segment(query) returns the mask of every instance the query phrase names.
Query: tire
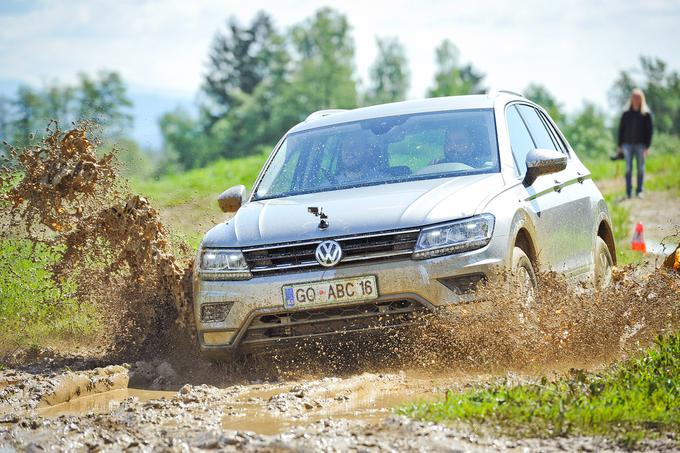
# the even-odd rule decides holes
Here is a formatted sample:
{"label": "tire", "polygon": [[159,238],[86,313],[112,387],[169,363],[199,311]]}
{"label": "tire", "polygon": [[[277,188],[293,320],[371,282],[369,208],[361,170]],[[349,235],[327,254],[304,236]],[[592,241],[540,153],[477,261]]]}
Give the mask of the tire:
{"label": "tire", "polygon": [[538,291],[538,285],[533,266],[529,258],[523,250],[518,247],[514,247],[512,256],[511,279],[512,291],[517,297],[520,303],[523,308],[532,308],[537,303]]}
{"label": "tire", "polygon": [[611,283],[612,279],[613,261],[610,251],[608,247],[602,238],[597,236],[594,252],[594,276],[593,280],[595,289],[600,290],[607,288]]}

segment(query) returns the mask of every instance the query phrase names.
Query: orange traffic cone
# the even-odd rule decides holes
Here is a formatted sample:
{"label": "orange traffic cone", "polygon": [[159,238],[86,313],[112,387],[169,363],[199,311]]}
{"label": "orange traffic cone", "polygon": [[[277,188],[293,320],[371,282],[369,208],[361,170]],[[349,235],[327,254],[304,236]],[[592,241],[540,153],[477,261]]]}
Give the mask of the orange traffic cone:
{"label": "orange traffic cone", "polygon": [[635,227],[631,245],[632,250],[642,252],[643,254],[646,253],[646,246],[644,238],[644,226],[638,222]]}

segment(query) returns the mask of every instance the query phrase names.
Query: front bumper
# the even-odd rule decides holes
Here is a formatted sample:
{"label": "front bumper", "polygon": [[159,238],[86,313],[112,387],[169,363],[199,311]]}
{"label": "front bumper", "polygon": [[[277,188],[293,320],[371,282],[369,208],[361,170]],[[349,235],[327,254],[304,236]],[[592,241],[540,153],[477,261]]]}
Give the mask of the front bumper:
{"label": "front bumper", "polygon": [[[497,235],[482,249],[424,260],[405,259],[393,261],[348,265],[326,269],[257,277],[244,281],[217,281],[201,280],[198,271],[194,276],[194,308],[199,344],[204,352],[226,352],[263,346],[283,339],[295,339],[351,331],[368,330],[379,327],[373,320],[381,319],[380,327],[399,327],[413,323],[417,314],[434,310],[437,306],[462,305],[477,300],[474,293],[460,293],[447,287],[440,279],[483,274],[487,280],[494,281],[507,264],[506,257],[508,252],[507,237]],[[281,287],[287,285],[356,277],[366,275],[376,275],[380,297],[376,300],[284,309]],[[232,303],[226,318],[219,322],[204,322],[201,318],[201,306],[224,302]],[[316,323],[326,323],[326,327],[316,330],[305,328]],[[273,326],[262,325],[271,321]]]}

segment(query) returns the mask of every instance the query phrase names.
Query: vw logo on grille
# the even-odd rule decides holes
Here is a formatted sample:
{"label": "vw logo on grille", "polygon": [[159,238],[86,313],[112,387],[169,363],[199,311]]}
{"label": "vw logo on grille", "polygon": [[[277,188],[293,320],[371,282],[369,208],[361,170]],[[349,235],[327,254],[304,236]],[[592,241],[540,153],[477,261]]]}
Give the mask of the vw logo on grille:
{"label": "vw logo on grille", "polygon": [[319,244],[316,249],[315,256],[318,262],[323,266],[327,267],[331,267],[337,264],[341,260],[342,256],[342,249],[339,243],[330,239]]}

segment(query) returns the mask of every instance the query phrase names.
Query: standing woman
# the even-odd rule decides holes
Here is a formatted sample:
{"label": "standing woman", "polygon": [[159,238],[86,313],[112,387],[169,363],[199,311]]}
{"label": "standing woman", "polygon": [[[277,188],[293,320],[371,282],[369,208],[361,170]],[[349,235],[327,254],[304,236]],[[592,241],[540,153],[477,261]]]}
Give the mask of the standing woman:
{"label": "standing woman", "polygon": [[636,162],[637,178],[636,196],[641,197],[643,189],[645,158],[648,154],[652,139],[652,117],[646,102],[644,94],[639,88],[634,88],[632,92],[628,105],[621,118],[618,137],[618,151],[623,153],[626,165],[626,194],[629,199],[632,195],[632,163],[634,158]]}

